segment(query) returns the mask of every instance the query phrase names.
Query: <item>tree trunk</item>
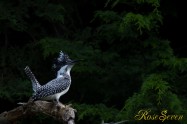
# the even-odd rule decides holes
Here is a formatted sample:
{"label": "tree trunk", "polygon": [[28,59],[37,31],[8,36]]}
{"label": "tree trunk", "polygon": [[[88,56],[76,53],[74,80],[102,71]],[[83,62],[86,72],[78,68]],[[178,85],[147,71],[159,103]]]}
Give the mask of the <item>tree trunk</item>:
{"label": "tree trunk", "polygon": [[24,103],[22,103],[22,105],[9,111],[6,111],[0,114],[0,124],[13,124],[17,122],[20,118],[25,116],[25,117],[29,115],[36,115],[38,113],[42,113],[49,116],[53,117],[54,119],[59,121],[63,123],[64,124],[75,124],[74,122],[75,114],[76,110],[71,107],[69,106],[71,105],[65,105],[67,106],[60,104],[62,105],[56,105],[52,102],[43,101],[37,100],[39,101]]}

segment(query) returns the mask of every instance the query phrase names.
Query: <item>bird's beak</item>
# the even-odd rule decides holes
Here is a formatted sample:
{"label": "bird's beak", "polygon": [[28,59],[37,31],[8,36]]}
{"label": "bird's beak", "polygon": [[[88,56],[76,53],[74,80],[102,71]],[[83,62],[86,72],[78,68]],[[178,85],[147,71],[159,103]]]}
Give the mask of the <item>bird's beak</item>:
{"label": "bird's beak", "polygon": [[83,61],[83,59],[78,59],[80,60],[71,60],[67,62],[67,63],[71,65],[81,61]]}

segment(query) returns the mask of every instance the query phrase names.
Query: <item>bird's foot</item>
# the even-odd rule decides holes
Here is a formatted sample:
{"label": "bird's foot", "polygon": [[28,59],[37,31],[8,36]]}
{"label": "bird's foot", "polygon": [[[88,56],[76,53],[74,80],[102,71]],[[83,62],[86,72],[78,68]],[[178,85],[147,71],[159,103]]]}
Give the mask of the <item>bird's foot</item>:
{"label": "bird's foot", "polygon": [[61,109],[61,108],[65,108],[65,105],[61,103],[58,101],[54,101],[55,106]]}
{"label": "bird's foot", "polygon": [[67,108],[68,108],[72,106],[72,104],[69,104],[64,106]]}
{"label": "bird's foot", "polygon": [[65,105],[59,102],[55,105],[58,107],[63,108],[67,107]]}

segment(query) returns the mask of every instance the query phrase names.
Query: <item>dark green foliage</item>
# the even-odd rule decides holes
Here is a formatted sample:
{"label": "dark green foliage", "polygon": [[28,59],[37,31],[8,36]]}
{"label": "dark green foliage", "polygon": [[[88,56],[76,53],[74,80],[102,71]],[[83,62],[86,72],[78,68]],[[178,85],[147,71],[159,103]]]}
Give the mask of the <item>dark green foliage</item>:
{"label": "dark green foliage", "polygon": [[[83,123],[83,122],[86,123],[101,123],[102,120],[104,120],[108,122],[117,120],[120,113],[120,111],[114,108],[109,108],[102,104],[91,105],[83,104],[74,104],[74,107],[77,108],[78,113],[76,114],[78,115],[77,120]],[[89,118],[91,119],[86,119]],[[91,121],[93,122],[90,122]]]}
{"label": "dark green foliage", "polygon": [[[32,94],[31,82],[29,81],[24,73],[24,66],[29,65],[31,69],[41,84],[45,84],[48,81],[56,77],[52,67],[53,60],[61,49],[68,54],[73,59],[85,59],[76,65],[72,70],[72,84],[69,92],[60,99],[64,104],[72,100],[73,106],[78,110],[76,123],[99,123],[103,120],[106,122],[115,122],[123,120],[129,120],[129,123],[145,123],[133,120],[135,115],[140,109],[151,109],[155,114],[166,108],[171,114],[182,114],[187,117],[186,95],[187,63],[187,58],[179,58],[173,53],[173,49],[170,45],[170,41],[166,40],[160,36],[160,27],[164,25],[163,18],[168,13],[160,10],[161,5],[159,0],[108,0],[104,1],[94,0],[86,1],[66,0],[60,1],[38,0],[18,0],[14,1],[6,0],[1,0],[0,3],[0,65],[0,99],[7,101],[15,106],[16,102],[27,101]],[[30,118],[25,118],[19,123],[25,123],[25,120],[31,120],[30,123],[50,123],[59,123],[46,117],[39,115],[35,121]],[[186,117],[180,122],[173,122],[184,124],[187,122]],[[12,109],[8,107],[1,110]]]}

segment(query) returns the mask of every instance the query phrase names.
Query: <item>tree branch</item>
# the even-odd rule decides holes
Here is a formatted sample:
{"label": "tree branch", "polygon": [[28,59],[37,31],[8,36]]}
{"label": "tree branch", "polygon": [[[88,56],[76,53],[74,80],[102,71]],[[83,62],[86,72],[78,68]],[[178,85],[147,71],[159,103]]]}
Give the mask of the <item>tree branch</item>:
{"label": "tree branch", "polygon": [[65,106],[61,104],[60,106],[55,105],[53,102],[41,101],[40,100],[33,102],[23,103],[22,106],[20,106],[9,111],[8,112],[6,111],[0,114],[0,124],[5,124],[14,123],[22,117],[29,115],[36,115],[38,113],[42,113],[46,115],[50,116],[57,120],[58,120],[64,124],[75,124],[74,122],[75,114],[76,110],[71,107],[70,106],[70,105]]}

